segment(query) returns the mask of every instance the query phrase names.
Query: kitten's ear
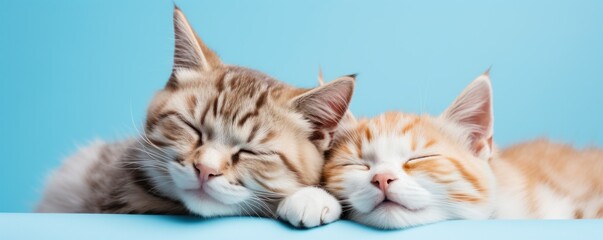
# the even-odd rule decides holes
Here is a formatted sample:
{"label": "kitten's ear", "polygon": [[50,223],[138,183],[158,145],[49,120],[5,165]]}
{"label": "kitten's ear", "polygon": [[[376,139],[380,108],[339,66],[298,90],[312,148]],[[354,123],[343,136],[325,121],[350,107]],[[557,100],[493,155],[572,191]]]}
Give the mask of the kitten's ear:
{"label": "kitten's ear", "polygon": [[[348,109],[340,121],[339,124],[345,126],[351,126],[356,124],[358,122],[357,121],[355,117],[351,112],[349,109]],[[319,67],[318,78],[319,86],[321,86],[325,85],[322,68]]]}
{"label": "kitten's ear", "polygon": [[177,81],[175,78],[177,72],[183,70],[204,71],[208,71],[221,65],[222,64],[219,58],[212,50],[208,48],[195,32],[182,11],[176,6],[174,6],[173,18],[175,39],[174,62],[172,73],[172,77],[170,78],[170,82]]}
{"label": "kitten's ear", "polygon": [[456,123],[465,129],[465,131],[469,131],[469,139],[473,152],[476,156],[488,158],[492,153],[493,121],[492,89],[488,70],[483,74],[475,79],[445,111],[440,117]]}
{"label": "kitten's ear", "polygon": [[351,75],[336,79],[336,80],[315,88],[300,95],[290,101],[294,109],[302,114],[312,124],[315,131],[311,137],[311,140],[318,141],[317,146],[323,150],[327,150],[331,142],[331,138],[339,123],[346,113],[353,93],[355,82],[355,76]]}

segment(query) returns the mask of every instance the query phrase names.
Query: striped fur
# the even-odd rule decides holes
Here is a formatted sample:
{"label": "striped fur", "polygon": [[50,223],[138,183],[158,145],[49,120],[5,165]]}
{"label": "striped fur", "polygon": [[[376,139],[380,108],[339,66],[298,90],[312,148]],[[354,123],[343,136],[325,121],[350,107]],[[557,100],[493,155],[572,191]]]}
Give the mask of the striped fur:
{"label": "striped fur", "polygon": [[[465,90],[441,116],[436,117],[395,112],[386,113],[372,119],[361,120],[353,127],[338,133],[333,148],[329,151],[323,173],[323,180],[327,189],[342,201],[346,218],[379,228],[400,228],[451,219],[476,219],[499,218],[523,219],[528,218],[603,218],[603,156],[603,151],[599,149],[576,150],[569,146],[541,140],[516,145],[497,153],[492,142],[493,131],[492,94],[489,77],[487,72],[472,83]],[[384,185],[378,176],[386,176],[388,184],[385,191],[380,190]]]}
{"label": "striped fur", "polygon": [[336,199],[321,189],[314,187],[319,184],[324,154],[330,144],[330,138],[319,138],[315,136],[332,134],[347,109],[354,86],[354,78],[346,76],[314,89],[295,88],[255,70],[223,64],[214,52],[209,49],[195,33],[181,11],[176,7],[174,14],[176,41],[173,72],[165,88],[156,94],[149,106],[143,135],[135,140],[112,144],[99,143],[84,149],[66,162],[51,178],[39,211],[48,212],[172,213],[190,213],[204,216],[249,215],[282,218],[296,226],[312,227],[337,220],[342,209]]}

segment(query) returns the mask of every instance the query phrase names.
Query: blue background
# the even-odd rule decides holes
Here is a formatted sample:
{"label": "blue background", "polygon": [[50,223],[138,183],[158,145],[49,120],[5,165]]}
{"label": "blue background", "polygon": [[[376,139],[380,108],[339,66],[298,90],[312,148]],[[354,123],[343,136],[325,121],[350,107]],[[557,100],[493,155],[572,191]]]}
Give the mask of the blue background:
{"label": "blue background", "polygon": [[[387,110],[396,110],[439,114],[472,79],[491,66],[495,98],[495,139],[502,147],[521,140],[544,136],[582,146],[593,145],[603,146],[603,112],[601,108],[603,84],[603,1],[363,1],[193,1],[177,0],[179,4],[203,39],[219,54],[224,62],[258,69],[296,86],[314,87],[319,65],[323,68],[327,79],[358,72],[358,82],[351,109],[359,116],[373,116]],[[46,175],[78,147],[96,138],[110,140],[133,136],[143,120],[146,106],[153,93],[164,85],[171,71],[173,45],[172,22],[172,1],[114,0],[63,1],[0,0],[0,212],[28,212],[38,201]]]}
{"label": "blue background", "polygon": [[488,240],[535,240],[539,239],[548,240],[600,240],[603,221],[599,220],[533,221],[498,220],[482,221],[448,221],[400,230],[386,231],[378,230],[347,221],[340,221],[328,225],[307,230],[294,230],[286,224],[268,219],[237,217],[202,219],[191,217],[101,214],[60,214],[0,213],[0,239],[81,239],[92,240],[121,239],[128,240],[135,239],[156,240],[175,239],[180,240],[195,239],[262,239],[313,240],[356,239],[369,240],[390,239],[403,239],[438,240],[445,239],[484,240],[486,235]]}

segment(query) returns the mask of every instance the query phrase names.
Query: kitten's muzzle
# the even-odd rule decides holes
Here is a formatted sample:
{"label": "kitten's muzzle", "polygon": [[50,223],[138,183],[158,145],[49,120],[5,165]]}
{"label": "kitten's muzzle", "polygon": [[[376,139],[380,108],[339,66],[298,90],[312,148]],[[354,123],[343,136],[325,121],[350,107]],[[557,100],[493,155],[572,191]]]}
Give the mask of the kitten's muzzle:
{"label": "kitten's muzzle", "polygon": [[372,184],[378,188],[385,194],[390,185],[393,181],[397,180],[397,178],[394,174],[390,173],[379,173],[374,175],[371,181]]}
{"label": "kitten's muzzle", "polygon": [[196,163],[194,166],[201,185],[215,177],[219,177],[219,176],[223,175],[221,171],[217,169],[209,167],[200,163]]}

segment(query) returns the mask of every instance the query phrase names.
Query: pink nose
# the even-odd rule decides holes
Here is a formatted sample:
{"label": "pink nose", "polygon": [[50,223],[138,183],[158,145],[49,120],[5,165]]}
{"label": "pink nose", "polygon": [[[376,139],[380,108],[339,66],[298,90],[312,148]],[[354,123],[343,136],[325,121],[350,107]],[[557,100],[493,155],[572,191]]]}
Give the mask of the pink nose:
{"label": "pink nose", "polygon": [[371,183],[377,187],[383,192],[385,193],[387,189],[389,186],[389,184],[397,179],[394,174],[390,173],[380,173],[373,176]]}
{"label": "pink nose", "polygon": [[200,163],[195,163],[195,167],[197,171],[199,179],[201,183],[202,184],[206,182],[210,179],[214,177],[221,176],[222,174],[219,170],[204,165]]}

